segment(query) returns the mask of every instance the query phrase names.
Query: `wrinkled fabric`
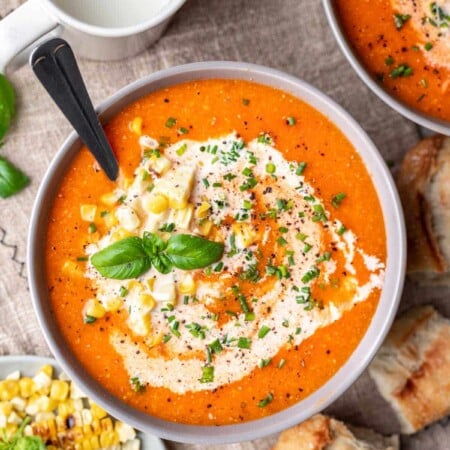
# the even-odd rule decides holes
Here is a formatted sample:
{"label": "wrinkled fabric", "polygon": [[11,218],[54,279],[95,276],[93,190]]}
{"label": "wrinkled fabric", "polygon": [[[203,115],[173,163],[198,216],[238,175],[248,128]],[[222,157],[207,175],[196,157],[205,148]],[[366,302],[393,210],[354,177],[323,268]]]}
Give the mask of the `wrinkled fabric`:
{"label": "wrinkled fabric", "polygon": [[[143,53],[124,62],[99,62],[80,60],[79,65],[94,103],[98,103],[128,83],[155,71],[180,64],[208,60],[231,60],[251,62],[277,68],[311,83],[342,105],[362,126],[374,141],[385,159],[394,163],[394,171],[403,155],[417,140],[419,135],[416,126],[399,115],[384,104],[360,81],[338,48],[329,29],[320,0],[188,0],[176,16],[160,41]],[[49,164],[71,129],[69,125],[35,78],[29,67],[9,74],[17,93],[17,116],[0,152],[27,172],[31,176],[32,184],[21,193],[7,200],[0,199],[0,354],[27,354],[50,355],[32,308],[26,273],[26,241],[31,210],[40,182]],[[384,434],[398,432],[399,426],[391,409],[377,393],[366,371],[353,386],[327,410],[338,418],[358,426],[368,426]],[[415,435],[402,438],[402,450],[448,450],[450,446],[450,424],[445,420]],[[442,288],[420,288],[407,281],[401,305],[400,312],[415,304],[433,303],[440,312],[450,317],[449,291]],[[168,447],[173,449],[264,450],[271,448],[277,436],[273,437],[252,442],[222,446],[186,445],[168,442]],[[5,15],[20,4],[20,0],[0,0],[0,15]]]}

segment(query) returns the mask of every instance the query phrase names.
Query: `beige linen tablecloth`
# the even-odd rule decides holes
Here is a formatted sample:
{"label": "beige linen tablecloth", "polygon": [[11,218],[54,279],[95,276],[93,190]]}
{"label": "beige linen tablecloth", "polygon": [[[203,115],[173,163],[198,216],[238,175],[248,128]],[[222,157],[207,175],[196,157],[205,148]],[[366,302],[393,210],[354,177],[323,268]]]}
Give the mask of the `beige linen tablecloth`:
{"label": "beige linen tablecloth", "polygon": [[[157,70],[189,62],[208,60],[231,60],[252,62],[277,68],[310,82],[336,100],[357,119],[375,142],[383,156],[398,163],[404,153],[419,139],[416,126],[388,108],[363,85],[338,49],[329,29],[319,0],[188,0],[175,18],[162,39],[145,52],[126,61],[105,63],[81,60],[80,67],[94,103],[98,103],[126,84]],[[7,200],[0,199],[0,354],[50,354],[33,313],[27,282],[25,258],[27,230],[33,202],[40,182],[46,169],[71,128],[41,87],[27,66],[10,75],[18,95],[18,111],[16,120],[0,152],[25,170],[32,178],[31,185],[20,194]],[[391,410],[378,394],[369,376],[365,372],[356,383],[329,409],[330,413],[355,425],[369,426],[383,433],[394,433],[400,429]],[[413,436],[402,436],[402,450],[450,450],[450,424],[444,420]],[[445,316],[450,317],[450,291],[442,288],[420,288],[407,281],[400,311],[416,304],[433,303]],[[276,439],[271,437],[256,442],[219,446],[184,445],[171,442],[167,447],[177,449],[269,449]],[[20,4],[21,0],[0,0],[0,15],[5,15]]]}

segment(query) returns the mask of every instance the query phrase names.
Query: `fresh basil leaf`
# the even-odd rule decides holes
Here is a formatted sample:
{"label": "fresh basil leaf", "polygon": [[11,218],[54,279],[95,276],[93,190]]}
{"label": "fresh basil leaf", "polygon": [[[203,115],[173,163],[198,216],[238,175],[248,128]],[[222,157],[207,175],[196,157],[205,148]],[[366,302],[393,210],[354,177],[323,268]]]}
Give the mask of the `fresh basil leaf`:
{"label": "fresh basil leaf", "polygon": [[152,261],[153,267],[161,273],[163,274],[167,274],[168,273],[172,270],[173,266],[172,260],[164,253],[161,253],[153,258]]}
{"label": "fresh basil leaf", "polygon": [[10,124],[15,112],[15,98],[14,91],[11,84],[3,74],[0,74],[0,140],[3,138],[9,128]]}
{"label": "fresh basil leaf", "polygon": [[144,232],[143,239],[142,238],[143,243],[143,247],[151,259],[156,256],[161,252],[167,248],[167,242],[157,235],[153,233],[148,232]]}
{"label": "fresh basil leaf", "polygon": [[167,244],[166,252],[172,261],[174,266],[183,270],[191,270],[205,267],[221,259],[224,249],[224,244],[218,242],[210,241],[204,238],[186,234],[178,234],[170,237]]}
{"label": "fresh basil leaf", "polygon": [[151,259],[144,248],[143,241],[140,237],[129,237],[114,243],[100,251],[94,254],[91,258],[91,262],[101,275],[107,278],[119,279],[121,280],[135,278],[149,270],[151,266]]}
{"label": "fresh basil leaf", "polygon": [[0,197],[6,198],[16,193],[25,187],[29,182],[29,178],[25,174],[15,167],[4,158],[0,157]]}

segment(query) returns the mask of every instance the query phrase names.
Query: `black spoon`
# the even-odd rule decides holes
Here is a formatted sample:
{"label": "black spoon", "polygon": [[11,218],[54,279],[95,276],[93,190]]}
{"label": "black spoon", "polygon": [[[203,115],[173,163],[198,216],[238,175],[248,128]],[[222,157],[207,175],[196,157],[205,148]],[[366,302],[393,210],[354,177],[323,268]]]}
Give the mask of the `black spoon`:
{"label": "black spoon", "polygon": [[91,152],[110,180],[115,180],[118,175],[118,164],[95,111],[82,78],[73,52],[68,43],[61,38],[54,38],[37,47],[33,52],[30,58],[30,63],[35,74],[54,101],[77,132],[81,139]]}

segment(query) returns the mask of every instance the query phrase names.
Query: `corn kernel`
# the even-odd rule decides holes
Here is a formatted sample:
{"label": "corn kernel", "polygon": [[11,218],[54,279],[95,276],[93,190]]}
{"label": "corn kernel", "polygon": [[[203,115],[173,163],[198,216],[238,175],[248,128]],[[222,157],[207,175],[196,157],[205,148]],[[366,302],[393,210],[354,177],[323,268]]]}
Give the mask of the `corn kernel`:
{"label": "corn kernel", "polygon": [[247,248],[255,242],[257,235],[250,225],[245,223],[236,223],[232,225],[233,232],[235,233],[235,240],[237,248]]}
{"label": "corn kernel", "polygon": [[111,419],[112,418],[106,417],[100,421],[101,427],[102,430],[105,431],[109,432],[113,431],[113,423]]}
{"label": "corn kernel", "polygon": [[202,219],[208,216],[211,206],[208,202],[202,202],[200,206],[196,209],[195,213],[195,217],[198,219]]}
{"label": "corn kernel", "polygon": [[0,401],[0,414],[4,415],[5,416],[9,416],[13,410],[13,406],[10,402],[6,401],[2,401],[1,403]]}
{"label": "corn kernel", "polygon": [[74,412],[75,411],[73,403],[74,402],[70,399],[67,400],[58,404],[58,414],[59,416],[64,418],[68,416]]}
{"label": "corn kernel", "polygon": [[19,384],[17,380],[5,380],[1,382],[0,387],[0,400],[3,401],[10,400],[14,397],[18,395],[19,395]]}
{"label": "corn kernel", "polygon": [[83,275],[83,271],[81,265],[80,265],[75,262],[70,260],[67,260],[63,263],[62,270],[66,275],[71,276],[81,276]]}
{"label": "corn kernel", "polygon": [[61,401],[65,400],[68,396],[69,392],[69,385],[67,382],[59,380],[53,380],[52,383],[50,391],[50,396],[51,398],[56,400]]}
{"label": "corn kernel", "polygon": [[18,425],[20,425],[22,422],[22,418],[14,411],[12,411],[10,415],[9,415],[7,419],[7,423]]}
{"label": "corn kernel", "polygon": [[138,292],[140,292],[144,290],[144,288],[143,284],[136,280],[130,280],[127,285],[127,289],[130,291],[132,290]]}
{"label": "corn kernel", "polygon": [[98,436],[94,435],[96,436],[91,436],[89,440],[93,450],[101,448],[100,447],[99,439]]}
{"label": "corn kernel", "polygon": [[114,432],[107,431],[103,431],[100,436],[100,444],[102,448],[107,448],[114,444]]}
{"label": "corn kernel", "polygon": [[105,311],[110,312],[115,312],[119,310],[123,304],[123,299],[119,297],[108,297],[108,298],[101,301],[102,304],[105,309]]}
{"label": "corn kernel", "polygon": [[91,401],[90,402],[90,406],[93,418],[100,419],[101,419],[107,416],[107,414],[105,410],[95,403]]}
{"label": "corn kernel", "polygon": [[23,377],[18,381],[20,390],[20,396],[24,398],[28,398],[29,397],[33,394],[35,390],[35,386],[33,381],[31,378],[27,377]]}
{"label": "corn kernel", "polygon": [[193,216],[194,204],[188,204],[185,208],[177,210],[171,208],[169,216],[167,220],[168,223],[175,223],[176,229],[181,230],[188,229]]}
{"label": "corn kernel", "polygon": [[101,430],[100,418],[94,418],[91,425],[94,434],[99,434]]}
{"label": "corn kernel", "polygon": [[50,398],[45,395],[43,395],[37,399],[36,403],[38,410],[38,412],[49,412],[53,411],[56,407],[57,403],[56,400]]}
{"label": "corn kernel", "polygon": [[45,411],[47,412],[38,412],[33,420],[37,423],[46,422],[55,419],[55,416],[53,412]]}
{"label": "corn kernel", "polygon": [[17,411],[21,412],[25,410],[26,404],[26,399],[25,399],[21,397],[17,396],[13,398],[12,398],[10,402],[10,403],[14,408]]}
{"label": "corn kernel", "polygon": [[147,294],[140,294],[138,298],[138,301],[136,306],[141,310],[147,312],[153,310],[156,305],[156,303],[154,299],[151,295]]}
{"label": "corn kernel", "polygon": [[152,170],[158,174],[159,175],[163,175],[170,169],[171,165],[171,161],[166,157],[162,155],[158,156],[160,157],[153,156],[148,160],[147,165],[148,169]]}
{"label": "corn kernel", "polygon": [[128,327],[138,336],[147,336],[152,330],[151,316],[148,314],[141,316],[129,316],[127,323]]}
{"label": "corn kernel", "polygon": [[97,319],[102,318],[105,314],[106,313],[105,308],[101,305],[99,301],[95,299],[89,299],[86,303],[83,312],[84,316],[89,316],[93,317]]}
{"label": "corn kernel", "polygon": [[80,207],[80,212],[81,218],[83,221],[90,222],[94,222],[97,210],[97,206],[92,204],[82,204]]}
{"label": "corn kernel", "polygon": [[121,240],[127,237],[133,236],[133,233],[132,233],[128,231],[124,228],[118,228],[111,236],[111,241],[114,242]]}
{"label": "corn kernel", "polygon": [[118,223],[118,221],[114,214],[108,212],[108,214],[105,214],[103,217],[104,222],[107,228],[109,228],[109,229],[117,225]]}
{"label": "corn kernel", "polygon": [[120,224],[123,228],[129,232],[133,231],[140,226],[140,220],[137,214],[134,209],[128,206],[121,206],[116,210],[115,215]]}
{"label": "corn kernel", "polygon": [[159,214],[167,210],[169,206],[169,201],[165,194],[152,192],[146,197],[144,207],[149,211],[155,214]]}
{"label": "corn kernel", "polygon": [[145,344],[150,348],[151,348],[161,343],[163,338],[163,334],[161,333],[157,333],[159,334],[153,334],[149,336],[147,336],[145,340]]}
{"label": "corn kernel", "polygon": [[116,204],[118,200],[118,198],[116,194],[114,193],[106,193],[108,194],[103,194],[100,199],[102,203],[108,206],[112,206]]}
{"label": "corn kernel", "polygon": [[129,425],[119,421],[116,421],[115,426],[115,430],[117,433],[119,437],[121,443],[134,439],[136,435],[135,430],[130,426]]}
{"label": "corn kernel", "polygon": [[194,279],[191,274],[187,274],[187,276],[186,274],[180,283],[179,282],[178,289],[179,293],[183,294],[190,295],[194,294],[196,290],[196,285]]}
{"label": "corn kernel", "polygon": [[17,370],[7,375],[5,379],[8,380],[16,380],[16,381],[20,379],[20,371]]}
{"label": "corn kernel", "polygon": [[139,136],[143,135],[142,134],[142,125],[143,121],[142,117],[137,116],[131,121],[130,126],[130,130]]}
{"label": "corn kernel", "polygon": [[213,226],[213,222],[209,220],[203,220],[198,226],[199,231],[203,236],[207,236],[209,235],[211,231]]}

